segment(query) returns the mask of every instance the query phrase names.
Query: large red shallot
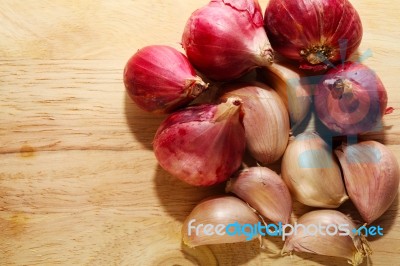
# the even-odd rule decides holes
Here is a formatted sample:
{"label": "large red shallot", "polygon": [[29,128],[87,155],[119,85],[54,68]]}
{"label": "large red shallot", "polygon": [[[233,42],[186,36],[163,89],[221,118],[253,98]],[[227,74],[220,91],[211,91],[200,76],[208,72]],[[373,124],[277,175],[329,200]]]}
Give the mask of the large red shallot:
{"label": "large red shallot", "polygon": [[348,0],[270,0],[265,12],[265,27],[273,48],[279,53],[285,57],[299,62],[301,68],[307,69],[320,70],[325,68],[332,63],[347,59],[360,45],[363,33],[361,21],[359,16],[356,10]]}
{"label": "large red shallot", "polygon": [[162,123],[157,132],[153,144],[156,157],[161,166],[167,171],[178,178],[192,185],[201,186],[208,186],[220,183],[226,180],[240,167],[245,147],[245,134],[242,122],[241,100],[234,98],[230,98],[226,101],[217,105],[209,104],[194,106],[184,109],[172,114]]}
{"label": "large red shallot", "polygon": [[231,80],[239,77],[253,68],[270,65],[273,60],[272,50],[263,25],[262,13],[259,4],[256,0],[245,0],[241,1],[233,0],[212,0],[209,4],[195,11],[188,20],[182,38],[182,44],[190,61],[195,67],[198,70],[211,79],[220,81],[227,80]]}

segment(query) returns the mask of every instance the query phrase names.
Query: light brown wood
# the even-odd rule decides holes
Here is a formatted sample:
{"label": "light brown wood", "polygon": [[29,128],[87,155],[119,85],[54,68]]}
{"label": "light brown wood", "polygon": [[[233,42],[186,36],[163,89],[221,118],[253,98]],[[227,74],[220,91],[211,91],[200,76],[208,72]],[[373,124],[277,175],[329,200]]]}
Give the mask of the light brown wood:
{"label": "light brown wood", "polygon": [[[31,0],[27,1],[0,1],[0,265],[263,265],[345,265],[345,260],[307,254],[296,254],[292,258],[276,256],[283,244],[275,240],[266,251],[260,251],[256,242],[202,247],[190,249],[181,244],[180,235],[182,221],[199,201],[207,196],[223,193],[223,185],[212,188],[195,188],[178,181],[160,168],[152,152],[151,143],[157,127],[164,117],[151,115],[140,110],[127,98],[122,81],[122,71],[127,60],[137,49],[150,44],[167,44],[181,50],[179,43],[184,25],[191,12],[205,4],[207,0],[186,1],[182,0],[98,1]],[[386,143],[400,161],[400,88],[399,84],[400,62],[400,1],[351,0],[361,15],[365,32],[360,52],[371,50],[373,55],[364,62],[379,74],[389,93],[389,104],[397,110],[385,118],[386,133],[376,133],[372,137]],[[396,265],[400,259],[400,218],[397,200],[377,223],[384,227],[385,236],[371,241],[373,265]],[[295,203],[295,213],[299,215],[311,209]],[[351,203],[346,203],[342,210],[352,211]],[[259,1],[264,9],[267,0]]]}

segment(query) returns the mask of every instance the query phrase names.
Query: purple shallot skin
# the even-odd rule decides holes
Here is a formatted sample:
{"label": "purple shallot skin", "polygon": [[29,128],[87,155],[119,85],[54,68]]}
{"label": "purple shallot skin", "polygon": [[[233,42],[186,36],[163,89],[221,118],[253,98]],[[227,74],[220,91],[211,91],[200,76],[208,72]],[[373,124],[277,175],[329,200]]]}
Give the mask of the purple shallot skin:
{"label": "purple shallot skin", "polygon": [[374,129],[381,121],[383,116],[386,112],[388,98],[386,90],[376,73],[364,65],[353,62],[346,62],[346,63],[328,71],[322,80],[316,87],[314,98],[315,109],[318,117],[326,127],[332,131],[341,135],[355,135],[368,132]]}

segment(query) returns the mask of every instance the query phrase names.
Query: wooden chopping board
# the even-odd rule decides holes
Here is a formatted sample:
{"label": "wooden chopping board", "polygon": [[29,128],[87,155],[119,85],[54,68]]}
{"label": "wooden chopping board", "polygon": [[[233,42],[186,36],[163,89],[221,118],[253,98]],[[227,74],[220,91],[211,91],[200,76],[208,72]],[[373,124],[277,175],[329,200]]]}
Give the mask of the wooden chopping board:
{"label": "wooden chopping board", "polygon": [[[139,110],[125,94],[122,79],[123,68],[129,57],[141,47],[152,44],[165,44],[181,49],[179,44],[184,25],[191,12],[205,4],[209,0],[133,0],[105,1],[28,0],[28,1],[0,1],[0,265],[346,265],[346,260],[308,254],[299,254],[292,257],[281,257],[277,254],[283,244],[277,240],[264,251],[260,251],[257,242],[199,247],[191,250],[180,243],[181,223],[196,204],[203,198],[223,192],[223,186],[211,188],[198,188],[183,184],[160,168],[153,154],[151,144],[155,131],[164,117],[151,115]],[[400,1],[351,0],[361,16],[365,32],[360,52],[372,51],[372,56],[364,62],[379,74],[388,91],[390,105],[397,110],[384,118],[386,131],[372,136],[388,145],[400,162],[400,88],[399,84],[400,64]],[[370,239],[373,251],[372,265],[400,265],[400,219],[398,197],[394,204],[376,223],[384,228],[384,237]],[[295,213],[299,215],[311,209],[295,203]],[[340,210],[349,211],[354,208],[347,202]],[[268,1],[259,1],[264,10]]]}

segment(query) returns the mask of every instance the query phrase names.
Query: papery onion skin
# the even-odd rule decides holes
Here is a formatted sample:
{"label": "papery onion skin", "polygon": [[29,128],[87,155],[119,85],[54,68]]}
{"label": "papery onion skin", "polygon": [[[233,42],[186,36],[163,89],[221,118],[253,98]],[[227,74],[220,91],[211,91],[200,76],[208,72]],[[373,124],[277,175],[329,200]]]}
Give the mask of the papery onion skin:
{"label": "papery onion skin", "polygon": [[358,210],[362,217],[367,223],[371,223],[380,217],[391,205],[394,201],[398,192],[400,174],[399,165],[395,156],[387,147],[380,143],[375,141],[364,141],[356,144],[346,145],[344,144],[335,151],[340,161],[343,172],[347,193]]}
{"label": "papery onion skin", "polygon": [[348,225],[349,235],[342,235],[336,234],[331,236],[324,232],[325,235],[318,234],[311,236],[305,232],[301,226],[296,234],[292,234],[286,239],[285,244],[282,250],[282,254],[290,254],[294,252],[305,252],[315,254],[330,256],[347,258],[349,263],[356,266],[362,263],[364,257],[369,256],[372,252],[364,236],[356,235],[350,231],[354,228],[356,228],[356,224],[351,219],[341,212],[333,210],[318,210],[309,212],[300,217],[296,224],[301,224],[306,227],[309,226],[320,225],[326,228],[330,225],[335,225],[341,231],[340,233],[344,233],[344,229],[341,229],[343,225]]}
{"label": "papery onion skin", "polygon": [[262,164],[269,164],[275,162],[281,158],[287,146],[289,137],[290,129],[289,115],[282,101],[277,93],[273,89],[266,85],[258,82],[250,82],[246,83],[237,83],[224,86],[225,93],[221,97],[221,99],[226,99],[230,97],[236,97],[242,100],[244,116],[243,121],[245,129],[247,147],[253,157]]}
{"label": "papery onion skin", "polygon": [[208,85],[199,77],[185,55],[171,47],[163,45],[151,45],[141,49],[130,58],[127,63],[124,70],[124,82],[127,92],[130,97],[140,108],[149,112],[158,113],[169,113],[179,108],[188,104],[206,89]]}
{"label": "papery onion skin", "polygon": [[288,224],[292,210],[292,200],[289,190],[286,185],[278,174],[266,167],[251,167],[241,171],[233,178],[229,180],[226,187],[226,191],[233,193],[246,202],[259,213],[268,219],[275,223]]}
{"label": "papery onion skin", "polygon": [[[270,0],[265,12],[265,25],[268,36],[275,51],[287,58],[300,62],[300,67],[306,69],[320,70],[328,67],[323,60],[329,60],[331,64],[347,58],[356,51],[361,42],[363,31],[361,20],[356,10],[348,0]],[[347,42],[342,49],[343,57],[342,59],[340,43],[341,40]]]}
{"label": "papery onion skin", "polygon": [[189,107],[172,114],[160,125],[153,142],[154,151],[160,165],[167,171],[178,178],[192,185],[199,186],[210,186],[225,181],[240,167],[245,147],[245,134],[242,122],[241,102],[236,99],[228,99],[227,102],[217,105],[207,104]]}
{"label": "papery onion skin", "polygon": [[196,226],[200,224],[210,224],[214,225],[221,224],[226,225],[237,222],[241,225],[248,224],[254,225],[260,221],[259,218],[249,206],[241,200],[232,196],[219,196],[206,199],[201,202],[196,206],[185,220],[182,229],[182,234],[183,242],[190,247],[193,247],[202,245],[230,243],[243,242],[247,241],[245,235],[237,235],[231,236],[226,234],[224,235],[220,235],[214,234],[210,236],[204,234],[203,230],[199,230],[200,235],[196,235],[195,230],[191,230],[189,235],[189,222],[193,219],[197,220],[191,225]]}
{"label": "papery onion skin", "polygon": [[239,77],[254,68],[261,66],[266,66],[272,63],[273,57],[272,49],[263,26],[263,21],[261,9],[256,0],[245,0],[241,1],[229,0],[213,0],[207,5],[195,11],[187,21],[182,38],[182,44],[190,61],[195,67],[198,70],[212,80],[221,81],[231,80]]}
{"label": "papery onion skin", "polygon": [[379,125],[386,110],[387,104],[387,93],[385,88],[377,74],[363,64],[352,62],[346,62],[346,63],[328,71],[321,82],[317,85],[314,98],[315,109],[319,118],[326,127],[332,131],[341,135],[354,135],[369,132]]}

